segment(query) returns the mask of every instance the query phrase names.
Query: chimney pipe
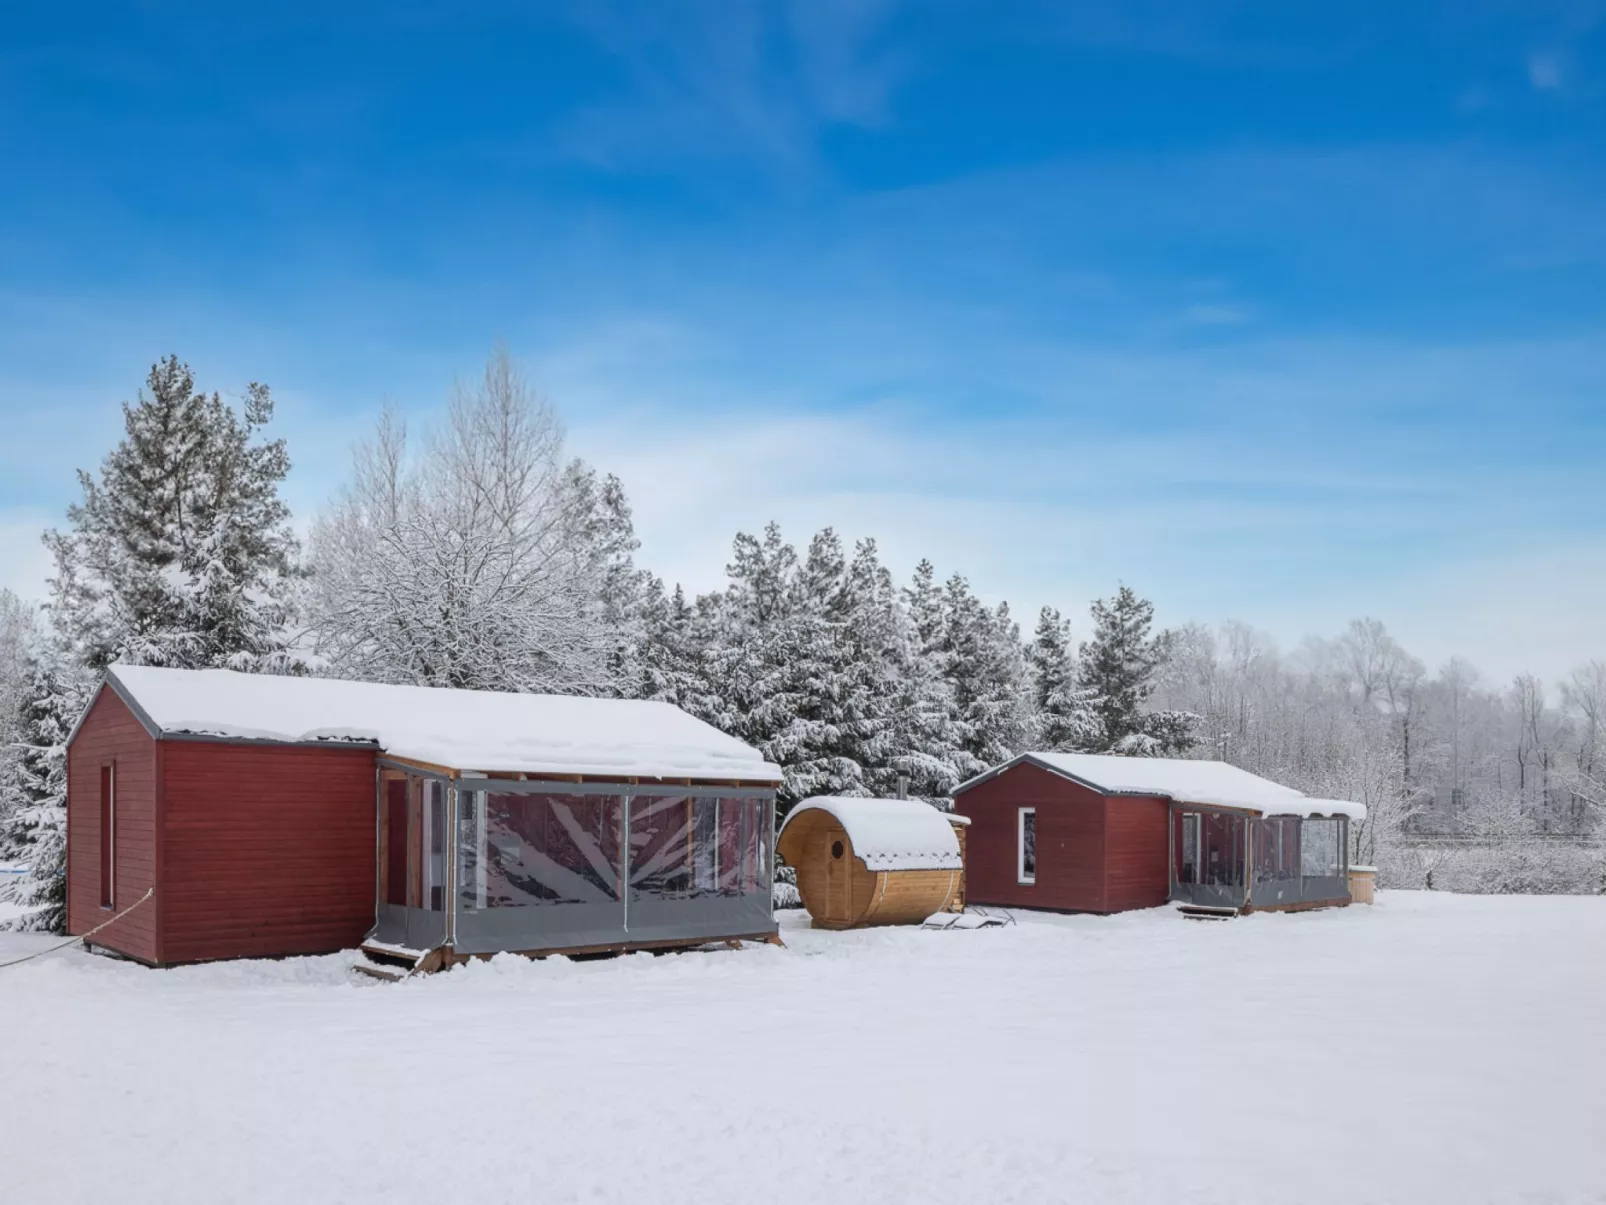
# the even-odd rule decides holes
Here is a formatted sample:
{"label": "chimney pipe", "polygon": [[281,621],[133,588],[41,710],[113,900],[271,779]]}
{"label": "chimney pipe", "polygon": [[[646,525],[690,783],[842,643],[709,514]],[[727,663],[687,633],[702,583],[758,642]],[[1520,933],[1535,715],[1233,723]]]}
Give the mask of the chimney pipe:
{"label": "chimney pipe", "polygon": [[900,773],[897,777],[896,798],[900,800],[908,799],[908,786],[909,778],[907,774]]}

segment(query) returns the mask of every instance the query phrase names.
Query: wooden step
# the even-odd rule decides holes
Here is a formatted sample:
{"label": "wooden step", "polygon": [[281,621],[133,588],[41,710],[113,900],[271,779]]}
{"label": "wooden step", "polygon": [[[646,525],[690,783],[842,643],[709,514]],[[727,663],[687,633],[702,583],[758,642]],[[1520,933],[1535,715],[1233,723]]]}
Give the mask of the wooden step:
{"label": "wooden step", "polygon": [[1198,920],[1231,920],[1240,914],[1239,908],[1184,903],[1177,905],[1177,910],[1189,919]]}
{"label": "wooden step", "polygon": [[387,982],[395,982],[406,978],[411,972],[410,968],[406,969],[373,963],[364,960],[355,963],[355,969],[364,975]]}
{"label": "wooden step", "polygon": [[370,939],[362,944],[361,949],[364,954],[376,959],[392,962],[405,962],[409,965],[415,964],[427,951],[423,949],[415,948]]}
{"label": "wooden step", "polygon": [[389,981],[394,981],[416,974],[427,974],[441,969],[446,963],[445,950],[441,948],[422,950],[370,940],[361,946],[362,960],[356,964],[356,969],[365,974]]}

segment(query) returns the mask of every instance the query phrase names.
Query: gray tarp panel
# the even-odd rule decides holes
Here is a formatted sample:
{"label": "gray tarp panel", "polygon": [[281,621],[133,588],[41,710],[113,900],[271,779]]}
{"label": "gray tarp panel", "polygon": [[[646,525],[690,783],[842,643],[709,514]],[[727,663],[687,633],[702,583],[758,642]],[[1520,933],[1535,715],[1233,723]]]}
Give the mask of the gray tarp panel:
{"label": "gray tarp panel", "polygon": [[[1275,817],[1247,819],[1227,813],[1174,808],[1172,832],[1172,900],[1210,907],[1242,907],[1245,902],[1245,878],[1247,873],[1250,907],[1268,908],[1304,903],[1339,902],[1348,899],[1347,870],[1347,822],[1342,818]],[[1241,853],[1247,842],[1248,866]]]}
{"label": "gray tarp panel", "polygon": [[387,944],[418,950],[432,949],[442,944],[446,936],[446,914],[442,911],[435,911],[390,904],[380,904],[377,908],[374,940]]}
{"label": "gray tarp panel", "polygon": [[1174,902],[1213,908],[1241,908],[1244,903],[1244,891],[1243,887],[1196,884],[1180,884],[1173,888],[1172,898]]}
{"label": "gray tarp panel", "polygon": [[1350,899],[1347,877],[1307,876],[1302,879],[1302,899],[1306,901],[1338,901]]}
{"label": "gray tarp panel", "polygon": [[555,784],[543,791],[460,791],[458,798],[459,867],[455,947],[466,954],[507,950],[550,950],[769,933],[775,930],[770,895],[770,829],[774,797],[743,791],[738,799],[687,791],[673,796],[660,787],[637,794],[566,791]]}
{"label": "gray tarp panel", "polygon": [[1247,868],[1245,864],[1246,818],[1233,813],[1193,809],[1172,811],[1172,897],[1174,901],[1209,907],[1240,908],[1245,901]]}
{"label": "gray tarp panel", "polygon": [[376,923],[374,939],[386,944],[402,946],[406,945],[407,935],[407,914],[409,910],[403,906],[381,902],[376,909]]}

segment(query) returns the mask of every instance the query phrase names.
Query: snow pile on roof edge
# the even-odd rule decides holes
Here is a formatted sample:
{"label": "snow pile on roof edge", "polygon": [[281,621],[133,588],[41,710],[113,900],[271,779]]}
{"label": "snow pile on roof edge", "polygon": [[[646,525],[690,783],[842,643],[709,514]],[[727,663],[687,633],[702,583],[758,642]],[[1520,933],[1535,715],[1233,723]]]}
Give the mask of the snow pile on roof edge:
{"label": "snow pile on roof edge", "polygon": [[854,852],[871,871],[934,869],[957,870],[963,867],[958,840],[948,816],[922,800],[821,796],[799,801],[787,816],[781,832],[800,814],[819,809],[832,815],[846,830]]}
{"label": "snow pile on roof edge", "polygon": [[392,756],[458,769],[622,777],[683,778],[779,783],[782,772],[751,747],[667,703],[393,685],[335,679],[246,674],[228,670],[189,670],[113,665],[106,678],[159,733],[296,744],[325,742],[375,745]]}
{"label": "snow pile on roof edge", "polygon": [[1365,805],[1348,801],[1311,799],[1299,791],[1218,760],[1137,757],[1109,754],[1087,754],[1048,752],[1027,752],[1001,766],[992,768],[956,788],[957,793],[1020,761],[1032,762],[1105,793],[1158,797],[1175,802],[1253,810],[1264,815],[1292,816],[1341,815],[1360,820],[1366,816]]}
{"label": "snow pile on roof edge", "polygon": [[1293,816],[1302,818],[1343,816],[1353,819],[1364,819],[1367,812],[1366,805],[1354,802],[1300,796],[1293,799],[1261,809],[1263,816]]}

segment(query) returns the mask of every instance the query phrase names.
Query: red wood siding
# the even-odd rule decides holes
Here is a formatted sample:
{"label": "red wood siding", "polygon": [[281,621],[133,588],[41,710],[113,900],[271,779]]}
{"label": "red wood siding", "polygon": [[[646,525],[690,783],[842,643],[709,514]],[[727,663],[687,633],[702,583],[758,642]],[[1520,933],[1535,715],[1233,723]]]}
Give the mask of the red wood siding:
{"label": "red wood siding", "polygon": [[[966,855],[967,901],[975,904],[1105,913],[1165,904],[1169,896],[1168,843],[1169,805],[1164,799],[1106,796],[1029,763],[1021,763],[955,798],[955,811],[971,818]],[[1017,874],[1017,815],[1021,807],[1037,808],[1036,883],[1020,885]]]}
{"label": "red wood siding", "polygon": [[[1037,908],[1064,911],[1106,912],[1104,851],[1106,822],[1105,797],[1036,766],[1022,763],[955,797],[955,811],[972,819],[967,838],[967,899],[971,904]],[[1034,884],[1018,883],[1017,814],[1022,807],[1036,807],[1036,871]]]}
{"label": "red wood siding", "polygon": [[373,924],[375,880],[375,756],[371,751],[201,742],[163,741],[165,831],[164,962],[333,952],[356,945]]}
{"label": "red wood siding", "polygon": [[1168,837],[1170,805],[1163,799],[1106,796],[1106,910],[1111,912],[1165,905],[1169,898]]}
{"label": "red wood siding", "polygon": [[[68,750],[68,932],[82,935],[139,899],[156,880],[159,851],[157,837],[157,744],[113,690],[102,688]],[[159,894],[93,938],[93,943],[151,963],[159,960]],[[115,764],[115,910],[101,908],[101,769]]]}

